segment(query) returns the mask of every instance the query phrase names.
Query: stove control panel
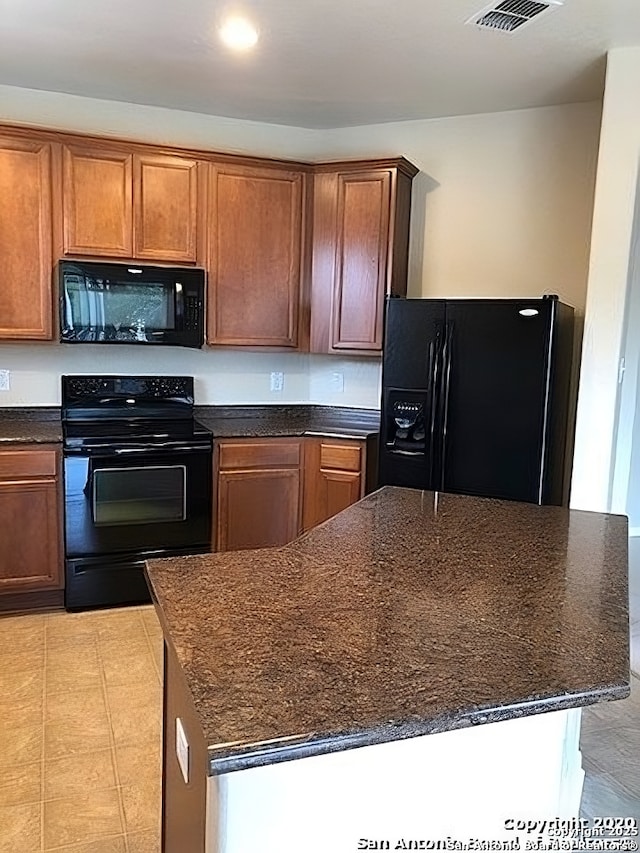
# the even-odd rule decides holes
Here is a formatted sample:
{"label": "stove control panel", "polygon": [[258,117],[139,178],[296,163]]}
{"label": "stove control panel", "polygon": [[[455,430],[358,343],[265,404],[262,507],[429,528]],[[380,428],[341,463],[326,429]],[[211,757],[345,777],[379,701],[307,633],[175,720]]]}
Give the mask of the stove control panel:
{"label": "stove control panel", "polygon": [[99,399],[133,398],[137,400],[163,400],[178,399],[193,403],[194,384],[193,377],[179,376],[62,376],[62,397],[63,405],[70,402],[77,403],[83,400],[92,401]]}
{"label": "stove control panel", "polygon": [[194,378],[187,376],[114,376],[75,375],[62,377],[62,421],[94,421],[132,419],[191,419],[193,415],[194,397]]}

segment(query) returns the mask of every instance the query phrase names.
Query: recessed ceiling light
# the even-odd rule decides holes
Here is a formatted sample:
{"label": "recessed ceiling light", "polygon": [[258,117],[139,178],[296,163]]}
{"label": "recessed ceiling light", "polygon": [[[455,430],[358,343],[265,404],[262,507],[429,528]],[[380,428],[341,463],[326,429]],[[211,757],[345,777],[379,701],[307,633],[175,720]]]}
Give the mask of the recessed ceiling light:
{"label": "recessed ceiling light", "polygon": [[241,51],[250,49],[255,45],[258,39],[258,33],[256,29],[246,18],[238,17],[234,17],[228,19],[222,26],[219,31],[220,37],[225,44],[232,49]]}

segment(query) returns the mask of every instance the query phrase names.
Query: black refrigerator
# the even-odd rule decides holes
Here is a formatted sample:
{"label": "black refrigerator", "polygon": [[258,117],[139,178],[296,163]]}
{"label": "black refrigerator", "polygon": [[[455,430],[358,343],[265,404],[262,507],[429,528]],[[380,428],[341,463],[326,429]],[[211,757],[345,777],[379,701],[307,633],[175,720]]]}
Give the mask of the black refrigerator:
{"label": "black refrigerator", "polygon": [[385,309],[385,331],[383,355],[379,483],[542,504],[566,505],[569,484],[565,482],[565,462],[573,340],[573,309],[551,295],[536,299],[415,299],[387,298]]}

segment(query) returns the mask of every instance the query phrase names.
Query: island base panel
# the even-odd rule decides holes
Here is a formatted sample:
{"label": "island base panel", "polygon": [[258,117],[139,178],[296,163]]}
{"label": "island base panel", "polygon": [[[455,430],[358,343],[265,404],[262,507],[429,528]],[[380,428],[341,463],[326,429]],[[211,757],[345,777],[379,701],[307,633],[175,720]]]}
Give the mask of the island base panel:
{"label": "island base panel", "polygon": [[[580,709],[570,709],[504,721],[234,772],[208,779],[207,803],[208,827],[206,853],[301,853],[349,853],[358,849],[395,849],[400,840],[460,839],[514,840],[517,834],[504,823],[511,818],[535,820],[578,817],[584,775],[579,749]],[[390,848],[361,845],[387,840]]]}
{"label": "island base panel", "polygon": [[[202,853],[207,849],[206,830],[206,809],[208,761],[206,745],[203,738],[202,730],[179,664],[173,651],[165,640],[164,647],[164,701],[163,724],[163,784],[162,807],[162,853]],[[188,782],[185,781],[178,757],[175,719],[179,719],[187,746],[186,755],[183,749],[183,762],[186,768]]]}

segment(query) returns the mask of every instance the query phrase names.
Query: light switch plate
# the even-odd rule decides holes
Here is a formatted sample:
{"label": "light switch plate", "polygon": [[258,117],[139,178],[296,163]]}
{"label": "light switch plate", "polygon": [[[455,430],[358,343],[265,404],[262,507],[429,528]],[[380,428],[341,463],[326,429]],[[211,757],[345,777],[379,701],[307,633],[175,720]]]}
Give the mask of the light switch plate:
{"label": "light switch plate", "polygon": [[10,391],[10,371],[7,369],[0,369],[0,391]]}

